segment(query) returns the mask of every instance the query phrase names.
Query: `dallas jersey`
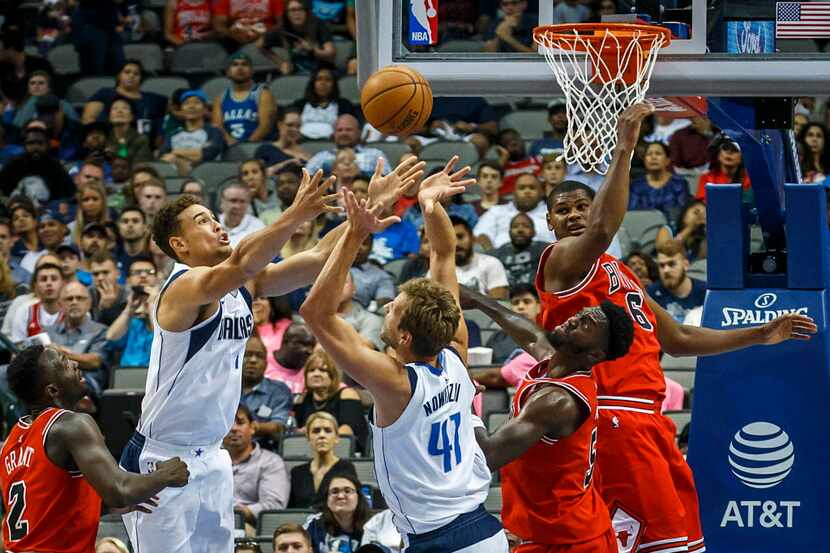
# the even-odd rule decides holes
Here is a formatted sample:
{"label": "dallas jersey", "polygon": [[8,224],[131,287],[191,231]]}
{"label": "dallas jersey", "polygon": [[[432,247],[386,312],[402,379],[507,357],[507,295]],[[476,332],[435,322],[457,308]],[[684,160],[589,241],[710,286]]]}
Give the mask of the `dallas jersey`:
{"label": "dallas jersey", "polygon": [[[218,309],[204,321],[186,331],[174,332],[163,330],[157,320],[158,299],[151,313],[154,331],[148,375],[138,432],[150,439],[172,445],[207,445],[220,443],[232,426],[241,393],[241,368],[245,345],[253,330],[252,299],[246,288],[241,288],[220,298]],[[177,263],[161,290],[159,299],[170,285],[188,270],[188,266]]]}
{"label": "dallas jersey", "polygon": [[232,137],[239,141],[247,141],[256,129],[259,121],[258,110],[258,102],[263,86],[255,83],[246,97],[240,101],[234,99],[231,88],[226,89],[222,97],[221,107],[225,129]]}
{"label": "dallas jersey", "polygon": [[426,533],[446,525],[461,515],[473,511],[483,504],[488,494],[491,477],[484,455],[475,438],[471,415],[471,407],[475,391],[464,364],[453,349],[444,349],[438,354],[436,367],[421,362],[406,365],[412,387],[412,397],[400,417],[391,425],[381,428],[373,425],[374,467],[379,487],[393,515],[394,523],[402,535]]}

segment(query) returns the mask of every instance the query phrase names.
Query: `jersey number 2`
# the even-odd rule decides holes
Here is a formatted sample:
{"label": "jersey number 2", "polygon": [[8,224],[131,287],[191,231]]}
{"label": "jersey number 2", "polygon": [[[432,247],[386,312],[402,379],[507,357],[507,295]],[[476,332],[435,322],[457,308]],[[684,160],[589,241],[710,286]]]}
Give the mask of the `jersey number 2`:
{"label": "jersey number 2", "polygon": [[21,481],[17,481],[11,484],[9,491],[9,512],[7,516],[7,525],[9,529],[9,536],[11,541],[18,541],[24,538],[28,532],[28,521],[22,518],[26,507],[25,491],[26,492],[25,482]]}
{"label": "jersey number 2", "polygon": [[[455,465],[460,464],[462,457],[459,438],[461,417],[460,413],[456,412],[443,420],[432,424],[431,429],[428,447],[428,451],[430,455],[443,457],[443,470],[446,474],[453,469],[452,459],[454,451]],[[448,431],[448,426],[449,422],[454,422],[454,438],[451,443]]]}

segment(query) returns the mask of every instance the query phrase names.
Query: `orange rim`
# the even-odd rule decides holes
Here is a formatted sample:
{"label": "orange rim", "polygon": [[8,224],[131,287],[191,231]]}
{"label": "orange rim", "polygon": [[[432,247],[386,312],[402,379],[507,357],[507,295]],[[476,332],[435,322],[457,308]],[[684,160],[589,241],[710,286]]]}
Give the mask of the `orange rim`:
{"label": "orange rim", "polygon": [[[540,26],[535,28],[533,32],[534,39],[537,43],[547,46],[565,45],[580,51],[584,51],[584,47],[576,38],[594,44],[600,44],[609,33],[615,37],[622,46],[636,40],[642,43],[644,50],[650,50],[653,42],[658,36],[662,36],[663,40],[662,47],[669,45],[671,41],[671,30],[655,25],[617,23],[579,23],[577,24],[560,24]],[[605,50],[613,48],[616,43],[607,41],[604,46]]]}

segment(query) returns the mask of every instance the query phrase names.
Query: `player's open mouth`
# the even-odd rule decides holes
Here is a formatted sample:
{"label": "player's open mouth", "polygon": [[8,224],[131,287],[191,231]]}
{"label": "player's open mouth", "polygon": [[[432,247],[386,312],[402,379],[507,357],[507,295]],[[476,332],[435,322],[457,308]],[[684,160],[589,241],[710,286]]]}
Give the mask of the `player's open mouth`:
{"label": "player's open mouth", "polygon": [[225,244],[229,244],[230,242],[227,233],[222,233],[224,234],[220,235],[220,243]]}

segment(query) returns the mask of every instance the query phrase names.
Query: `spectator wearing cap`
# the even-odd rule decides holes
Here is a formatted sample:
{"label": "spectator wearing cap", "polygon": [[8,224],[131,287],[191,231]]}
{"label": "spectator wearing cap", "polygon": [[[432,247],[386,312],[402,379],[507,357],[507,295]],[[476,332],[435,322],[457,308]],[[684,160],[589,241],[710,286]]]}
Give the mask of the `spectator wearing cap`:
{"label": "spectator wearing cap", "polygon": [[69,359],[77,363],[93,396],[99,397],[101,393],[107,386],[107,375],[105,369],[106,326],[92,320],[90,313],[92,303],[90,294],[86,286],[78,282],[68,281],[61,290],[58,302],[64,316],[53,326],[47,332],[54,347]]}
{"label": "spectator wearing cap", "polygon": [[129,267],[127,282],[129,290],[126,294],[126,300],[118,316],[110,325],[106,333],[109,350],[120,354],[118,362],[120,366],[147,367],[149,363],[153,334],[153,325],[151,313],[158,291],[158,277],[155,265],[151,257],[136,258]]}
{"label": "spectator wearing cap", "polygon": [[548,120],[551,127],[551,131],[545,131],[543,137],[534,141],[530,146],[529,155],[535,157],[540,157],[553,152],[561,153],[564,146],[564,141],[567,133],[568,123],[565,100],[558,99],[551,102],[548,106]]}
{"label": "spectator wearing cap", "polygon": [[514,129],[503,129],[498,135],[496,148],[504,173],[500,195],[512,194],[518,177],[523,174],[529,173],[535,175],[539,174],[540,166],[539,158],[527,155],[524,142],[519,132]]}
{"label": "spectator wearing cap", "polygon": [[271,27],[277,23],[283,14],[284,6],[284,0],[249,0],[242,2],[235,0],[217,0],[213,5],[213,27],[217,34],[231,50],[257,40]]}
{"label": "spectator wearing cap", "polygon": [[54,95],[51,89],[51,76],[49,72],[42,70],[37,70],[28,75],[26,98],[16,110],[12,124],[15,128],[22,129],[28,121],[51,114],[55,108],[63,114],[63,118],[74,123],[79,121],[79,115],[71,103]]}
{"label": "spectator wearing cap", "polygon": [[165,139],[160,151],[162,160],[175,164],[182,175],[188,174],[192,168],[202,162],[217,159],[225,148],[225,142],[221,131],[217,128],[207,124],[205,120],[207,101],[205,94],[200,90],[191,90],[182,94],[182,115],[184,119],[184,123],[181,129]]}
{"label": "spectator wearing cap", "polygon": [[152,161],[152,154],[148,135],[139,134],[135,129],[135,118],[132,102],[125,98],[117,97],[112,101],[109,111],[109,118],[110,132],[107,138],[107,149],[111,158],[126,158],[130,163]]}
{"label": "spectator wearing cap", "polygon": [[165,39],[170,43],[177,46],[190,42],[214,39],[215,34],[212,21],[212,2],[208,0],[167,0],[165,4],[164,17],[164,25]]}
{"label": "spectator wearing cap", "polygon": [[0,191],[7,197],[19,194],[24,195],[34,202],[44,204],[54,200],[71,198],[75,190],[72,180],[67,172],[59,161],[49,156],[49,137],[46,131],[36,128],[29,128],[23,132],[24,153],[11,159],[0,171]]}
{"label": "spectator wearing cap", "polygon": [[6,24],[2,37],[2,48],[0,48],[0,89],[3,93],[4,98],[13,105],[19,105],[24,99],[27,93],[27,77],[36,71],[44,71],[51,75],[55,73],[51,64],[44,57],[30,55],[25,52],[25,44],[23,32],[19,29]]}
{"label": "spectator wearing cap", "polygon": [[212,125],[222,131],[226,144],[230,146],[239,142],[259,142],[271,138],[273,134],[277,109],[275,99],[269,88],[253,81],[253,71],[251,58],[244,53],[238,52],[230,57],[226,73],[232,84],[214,99],[212,114]]}
{"label": "spectator wearing cap", "polygon": [[65,217],[61,212],[56,209],[46,209],[41,212],[38,218],[37,230],[40,247],[45,251],[53,253],[57,253],[58,247],[69,242],[68,237],[68,231]]}
{"label": "spectator wearing cap", "polygon": [[59,258],[62,271],[64,278],[68,281],[76,280],[85,286],[89,287],[93,285],[92,277],[90,273],[82,268],[81,252],[77,245],[71,244],[62,244],[57,247],[55,253]]}
{"label": "spectator wearing cap", "polygon": [[88,261],[89,268],[93,281],[93,286],[91,290],[92,302],[92,315],[94,320],[108,326],[112,324],[126,306],[128,297],[127,290],[119,284],[119,270],[113,257],[107,252],[99,252]]}
{"label": "spectator wearing cap", "polygon": [[84,107],[81,119],[83,124],[87,124],[96,121],[104,121],[108,118],[111,105],[117,97],[127,98],[133,105],[133,112],[137,129],[140,134],[155,135],[167,110],[167,98],[159,94],[151,92],[144,92],[140,89],[143,78],[144,70],[140,60],[126,60],[120,68],[116,77],[116,87],[103,88],[96,92]]}
{"label": "spectator wearing cap", "polygon": [[274,54],[275,62],[283,74],[297,73],[308,74],[320,67],[332,67],[335,61],[336,52],[331,31],[326,23],[317,18],[308,8],[308,3],[302,0],[287,0],[285,4],[285,13],[281,23],[264,35],[257,43],[265,52],[271,52],[274,47],[284,48],[290,52],[290,60],[278,59]]}
{"label": "spectator wearing cap", "polygon": [[[107,138],[110,132],[110,126],[108,122],[104,121],[94,121],[84,125],[82,129],[80,146],[71,158],[80,160],[80,163],[89,162],[93,162],[103,167],[107,160],[108,155],[107,150]],[[77,171],[80,166],[80,164],[74,167],[70,174]]]}
{"label": "spectator wearing cap", "polygon": [[219,221],[227,231],[231,246],[235,247],[243,238],[265,227],[264,223],[249,212],[251,205],[251,190],[245,183],[233,182],[223,188],[220,195],[220,210]]}
{"label": "spectator wearing cap", "polygon": [[78,244],[83,255],[83,267],[88,270],[90,266],[89,264],[92,258],[99,254],[108,253],[110,249],[109,237],[105,224],[98,222],[92,222],[85,225],[82,230]]}
{"label": "spectator wearing cap", "polygon": [[722,137],[715,140],[713,144],[713,149],[715,153],[715,159],[711,162],[710,170],[700,176],[697,189],[696,198],[706,202],[706,184],[719,184],[742,183],[744,194],[751,193],[751,184],[749,175],[743,163],[741,148],[738,143],[727,137]]}
{"label": "spectator wearing cap", "polygon": [[684,169],[688,170],[705,168],[709,161],[709,145],[715,133],[711,120],[704,116],[692,117],[690,125],[675,132],[669,141],[670,155],[673,166],[677,169]]}
{"label": "spectator wearing cap", "polygon": [[509,284],[511,288],[519,284],[533,284],[536,272],[542,253],[547,246],[547,242],[535,241],[535,222],[528,213],[520,212],[510,219],[509,234],[509,242],[489,252],[489,254],[500,260],[507,271]]}
{"label": "spectator wearing cap", "polygon": [[121,210],[117,220],[117,224],[119,239],[115,252],[119,267],[128,268],[135,259],[150,256],[149,244],[150,238],[148,230],[146,217],[143,211],[136,206],[128,206]]}
{"label": "spectator wearing cap", "polygon": [[353,148],[355,154],[355,161],[360,173],[370,175],[374,173],[378,159],[382,158],[384,163],[383,174],[387,174],[391,170],[389,161],[381,150],[365,146],[361,141],[359,122],[355,116],[347,113],[337,116],[333,136],[334,148],[322,150],[313,156],[307,163],[306,167],[312,175],[321,168],[325,173],[332,173],[339,149]]}
{"label": "spectator wearing cap", "polygon": [[662,211],[670,222],[675,220],[678,212],[687,203],[690,198],[687,181],[674,173],[672,169],[669,149],[663,142],[651,142],[646,147],[644,159],[645,175],[632,180],[630,185],[629,210],[649,210],[654,209]]}
{"label": "spectator wearing cap", "polygon": [[428,125],[431,135],[444,140],[469,142],[476,146],[480,158],[484,156],[494,140],[497,133],[497,117],[495,112],[492,108],[482,97],[437,97],[434,102]]}

